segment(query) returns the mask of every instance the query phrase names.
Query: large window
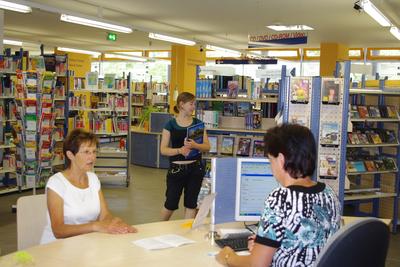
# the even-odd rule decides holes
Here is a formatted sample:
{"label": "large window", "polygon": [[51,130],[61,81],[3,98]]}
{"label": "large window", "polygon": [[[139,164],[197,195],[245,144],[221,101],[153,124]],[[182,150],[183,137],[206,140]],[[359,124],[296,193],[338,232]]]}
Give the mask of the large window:
{"label": "large window", "polygon": [[155,82],[168,82],[169,80],[168,75],[169,61],[161,61],[149,62],[127,62],[109,61],[93,62],[91,67],[92,71],[96,71],[99,72],[99,77],[103,77],[105,73],[115,73],[118,77],[122,77],[125,73],[125,76],[130,72],[132,76],[132,81],[150,81],[150,79]]}

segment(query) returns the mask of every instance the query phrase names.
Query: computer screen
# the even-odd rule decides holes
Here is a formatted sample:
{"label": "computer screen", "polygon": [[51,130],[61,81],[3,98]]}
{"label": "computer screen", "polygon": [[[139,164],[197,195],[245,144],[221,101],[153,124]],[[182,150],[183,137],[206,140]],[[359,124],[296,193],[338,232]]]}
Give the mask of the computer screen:
{"label": "computer screen", "polygon": [[235,221],[258,221],[263,211],[264,203],[267,195],[280,185],[272,173],[271,166],[269,160],[265,158],[237,158],[236,190]]}

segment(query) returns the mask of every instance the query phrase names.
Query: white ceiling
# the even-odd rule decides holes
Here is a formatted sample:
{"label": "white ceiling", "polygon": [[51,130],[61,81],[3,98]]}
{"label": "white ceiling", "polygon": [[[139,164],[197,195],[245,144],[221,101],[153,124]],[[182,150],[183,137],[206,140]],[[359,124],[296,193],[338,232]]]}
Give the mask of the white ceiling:
{"label": "white ceiling", "polygon": [[[24,1],[44,5],[92,16],[101,16],[105,19],[129,25],[137,30],[130,34],[119,33],[117,42],[106,41],[106,31],[59,21],[59,14],[34,8],[31,14],[23,14],[5,10],[4,23],[4,37],[8,39],[21,40],[36,43],[43,43],[47,47],[61,46],[101,51],[112,50],[159,49],[170,49],[170,44],[166,42],[151,40],[147,37],[148,31],[152,31],[196,40],[204,44],[208,43],[229,48],[247,49],[247,34],[274,33],[264,26],[277,23],[286,24],[305,24],[316,29],[310,33],[307,47],[319,47],[320,42],[338,42],[353,47],[400,47],[400,41],[396,39],[389,33],[389,29],[382,27],[367,14],[358,12],[352,8],[356,0],[203,0],[45,0]],[[374,2],[396,25],[400,27],[400,0],[375,0]]]}

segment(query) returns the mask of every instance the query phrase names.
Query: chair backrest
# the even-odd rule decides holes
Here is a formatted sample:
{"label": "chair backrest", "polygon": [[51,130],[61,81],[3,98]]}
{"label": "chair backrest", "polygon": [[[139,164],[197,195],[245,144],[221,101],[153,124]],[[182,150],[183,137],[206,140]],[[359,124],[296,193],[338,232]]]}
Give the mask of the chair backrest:
{"label": "chair backrest", "polygon": [[47,203],[45,194],[39,194],[41,195],[36,195],[20,197],[17,201],[17,228],[18,250],[24,249],[32,246],[39,245],[43,231],[47,222]]}
{"label": "chair backrest", "polygon": [[368,218],[359,220],[344,226],[330,238],[319,255],[313,267],[359,267],[384,267],[388,249],[390,237],[389,227],[384,223],[378,219],[374,218]]}

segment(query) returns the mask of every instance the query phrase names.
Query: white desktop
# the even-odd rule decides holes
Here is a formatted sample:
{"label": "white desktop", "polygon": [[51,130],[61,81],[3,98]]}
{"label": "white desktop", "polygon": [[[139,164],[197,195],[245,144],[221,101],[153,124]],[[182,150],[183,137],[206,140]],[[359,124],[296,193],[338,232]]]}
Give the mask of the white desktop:
{"label": "white desktop", "polygon": [[278,182],[272,174],[271,165],[267,158],[238,158],[237,161],[236,187],[235,208],[235,221],[259,221],[263,210],[265,200],[269,193],[279,186]]}

